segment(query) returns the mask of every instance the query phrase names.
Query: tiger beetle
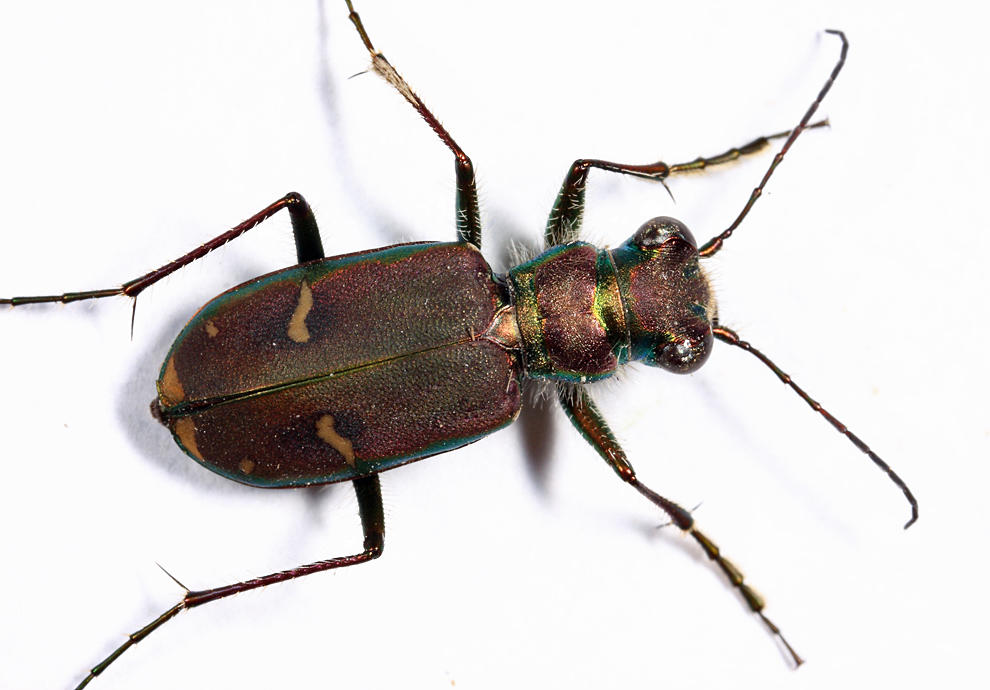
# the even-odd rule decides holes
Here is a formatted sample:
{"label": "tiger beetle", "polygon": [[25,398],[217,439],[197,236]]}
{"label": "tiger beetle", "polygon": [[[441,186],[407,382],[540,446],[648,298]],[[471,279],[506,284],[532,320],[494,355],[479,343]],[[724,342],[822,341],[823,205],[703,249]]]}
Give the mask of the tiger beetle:
{"label": "tiger beetle", "polygon": [[[362,551],[219,587],[185,593],[182,600],[130,636],[77,685],[84,688],[126,651],[179,613],[234,594],[314,573],[374,560],[384,551],[384,518],[378,473],[460,447],[508,425],[519,415],[524,381],[548,381],[570,421],[620,478],[659,508],[713,560],[798,667],[803,661],[764,612],[764,602],[714,542],[698,529],[690,512],[643,484],[593,401],[587,384],[612,376],[621,365],[635,360],[683,375],[704,365],[716,339],[752,354],[885,473],[900,488],[912,508],[907,528],[918,518],[917,502],[902,479],[856,435],[798,386],[769,357],[721,323],[715,299],[701,262],[717,253],[751,210],[780,162],[803,130],[827,124],[810,121],[846,61],[848,43],[842,31],[828,30],[841,41],[841,53],[816,98],[793,129],[757,138],[738,148],[684,163],[627,164],[594,159],[576,159],[567,173],[546,224],[544,253],[497,275],[481,255],[481,222],[472,161],[374,44],[349,0],[349,17],[371,58],[371,67],[415,109],[454,156],[456,183],[456,242],[414,242],[326,258],[315,218],[302,195],[289,193],[240,224],[172,262],[114,288],[47,296],[3,298],[1,304],[63,303],[122,295],[135,299],[147,287],[247,232],[284,208],[290,216],[299,263],[232,288],[206,304],[179,333],[161,368],[151,410],[186,454],[205,467],[232,480],[255,487],[300,487],[348,481],[355,487],[364,539]],[[733,223],[700,247],[684,223],[666,216],[649,219],[619,247],[605,250],[579,240],[588,173],[596,169],[664,183],[669,176],[721,165],[766,149],[774,139],[785,141]],[[402,394],[410,380],[416,383],[417,397]]]}

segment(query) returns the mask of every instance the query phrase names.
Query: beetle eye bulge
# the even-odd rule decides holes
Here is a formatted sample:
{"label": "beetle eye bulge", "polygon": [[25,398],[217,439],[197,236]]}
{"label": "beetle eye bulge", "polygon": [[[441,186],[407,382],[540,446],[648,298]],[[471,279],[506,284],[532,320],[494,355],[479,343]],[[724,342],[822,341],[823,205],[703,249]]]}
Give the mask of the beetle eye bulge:
{"label": "beetle eye bulge", "polygon": [[659,250],[664,244],[673,239],[683,241],[693,249],[697,250],[697,243],[689,229],[680,221],[672,217],[660,216],[652,219],[643,224],[636,232],[633,237],[633,243],[644,251],[652,251]]}
{"label": "beetle eye bulge", "polygon": [[700,338],[683,337],[664,344],[659,344],[653,356],[656,365],[674,373],[692,373],[701,367],[710,355],[713,336],[710,329]]}

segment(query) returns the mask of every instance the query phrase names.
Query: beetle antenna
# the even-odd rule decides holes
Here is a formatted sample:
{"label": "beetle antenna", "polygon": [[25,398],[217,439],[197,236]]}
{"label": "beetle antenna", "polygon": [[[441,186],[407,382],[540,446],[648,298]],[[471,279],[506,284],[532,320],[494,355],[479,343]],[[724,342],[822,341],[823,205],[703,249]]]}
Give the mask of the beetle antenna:
{"label": "beetle antenna", "polygon": [[133,342],[135,320],[136,316],[137,295],[134,295],[132,299],[132,313],[130,323],[130,337]]}
{"label": "beetle antenna", "polygon": [[754,189],[742,211],[728,228],[720,234],[710,240],[699,250],[699,254],[703,257],[711,256],[718,252],[724,242],[741,223],[762,193],[765,186],[791,146],[800,134],[807,128],[810,120],[826,95],[829,91],[845,62],[848,49],[848,42],[843,31],[830,29],[825,32],[836,35],[842,40],[840,56],[831,73],[819,93],[806,112],[797,126],[793,129],[780,150],[775,156],[769,167],[758,186]]}
{"label": "beetle antenna", "polygon": [[778,378],[795,392],[814,410],[822,415],[833,427],[850,440],[854,445],[871,459],[903,492],[911,507],[911,518],[903,527],[907,530],[918,518],[918,503],[909,488],[896,472],[865,443],[796,384],[788,374],[784,372],[768,357],[748,342],[743,340],[732,330],[723,326],[713,327],[714,336],[722,341],[740,348],[752,354],[774,372]]}

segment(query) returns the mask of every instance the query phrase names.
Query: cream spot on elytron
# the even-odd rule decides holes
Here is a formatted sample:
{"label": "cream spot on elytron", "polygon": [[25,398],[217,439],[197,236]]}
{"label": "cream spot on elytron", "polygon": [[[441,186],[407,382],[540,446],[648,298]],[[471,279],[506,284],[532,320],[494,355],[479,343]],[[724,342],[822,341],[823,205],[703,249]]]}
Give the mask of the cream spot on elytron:
{"label": "cream spot on elytron", "polygon": [[176,420],[173,427],[173,431],[184,449],[202,462],[203,458],[196,444],[195,429],[195,425],[192,417],[181,417]]}
{"label": "cream spot on elytron", "polygon": [[241,472],[248,475],[252,473],[255,468],[255,462],[249,459],[245,458],[239,462],[238,468]]}
{"label": "cream spot on elytron", "polygon": [[302,281],[300,288],[299,300],[288,326],[288,335],[293,342],[301,343],[306,342],[311,338],[305,323],[306,318],[313,305],[312,293],[307,281]]}
{"label": "cream spot on elytron", "polygon": [[352,468],[355,467],[355,458],[351,441],[345,438],[335,431],[334,426],[334,418],[330,415],[325,415],[317,420],[316,425],[317,435],[341,454],[345,460]]}
{"label": "cream spot on elytron", "polygon": [[173,405],[182,401],[185,397],[185,393],[178,376],[174,360],[174,356],[168,358],[166,365],[165,370],[160,382],[160,392],[166,405]]}
{"label": "cream spot on elytron", "polygon": [[205,329],[208,337],[212,338],[216,336],[219,332],[219,330],[213,322],[212,320],[208,320],[205,325]]}

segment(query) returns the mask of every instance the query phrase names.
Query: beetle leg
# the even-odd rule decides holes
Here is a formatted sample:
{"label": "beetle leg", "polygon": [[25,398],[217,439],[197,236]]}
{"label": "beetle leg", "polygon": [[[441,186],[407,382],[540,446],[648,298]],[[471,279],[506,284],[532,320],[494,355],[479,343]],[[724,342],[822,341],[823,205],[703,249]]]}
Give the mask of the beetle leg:
{"label": "beetle leg", "polygon": [[[589,171],[593,168],[659,182],[665,185],[664,180],[672,174],[702,171],[710,167],[730,163],[744,156],[759,153],[768,147],[771,141],[790,136],[793,130],[789,130],[759,137],[742,146],[731,148],[722,153],[708,157],[700,157],[685,163],[667,164],[662,161],[638,165],[618,163],[595,159],[578,159],[571,165],[556,199],[546,227],[545,240],[547,248],[578,239],[584,209],[586,184]],[[826,119],[807,126],[802,129],[823,127],[829,124]]]}
{"label": "beetle leg", "polygon": [[372,62],[371,69],[394,87],[421,116],[440,139],[453,152],[455,159],[456,189],[456,223],[458,240],[468,242],[480,248],[481,238],[481,227],[479,206],[473,166],[472,162],[447,131],[403,78],[380,52],[375,49],[359,15],[354,9],[351,0],[347,0],[350,18],[371,56]]}
{"label": "beetle leg", "polygon": [[27,304],[60,302],[65,303],[121,295],[135,297],[147,287],[243,234],[284,208],[289,210],[297,251],[300,261],[323,258],[323,250],[316,222],[310,207],[301,195],[293,191],[233,228],[175,260],[149,273],[124,283],[120,287],[80,292],[65,293],[60,295],[0,298],[0,303],[15,306]]}
{"label": "beetle leg", "polygon": [[716,563],[728,579],[731,585],[737,589],[751,610],[758,615],[767,628],[784,646],[795,664],[799,666],[803,661],[785,639],[780,630],[763,612],[765,604],[761,596],[744,582],[744,576],[734,564],[722,555],[717,545],[698,530],[690,512],[641,483],[638,479],[624,452],[595,404],[583,386],[558,386],[558,399],[572,423],[618,475],[669,516],[676,526],[692,537],[701,547],[707,556]]}
{"label": "beetle leg", "polygon": [[241,592],[296,578],[313,573],[352,565],[372,560],[381,555],[384,545],[384,518],[379,479],[377,474],[353,480],[358,503],[364,538],[363,551],[354,555],[323,560],[239,583],[198,591],[187,591],[182,600],[145,626],[128,636],[127,640],[102,661],[94,667],[75,690],[80,690],[102,672],[129,648],[141,641],[165,623],[182,611]]}
{"label": "beetle leg", "polygon": [[296,196],[302,203],[292,204],[288,206],[298,260],[300,264],[325,258],[325,255],[319,230],[315,217],[310,206],[297,194],[293,193],[288,196]]}

